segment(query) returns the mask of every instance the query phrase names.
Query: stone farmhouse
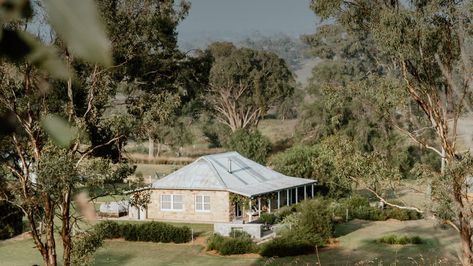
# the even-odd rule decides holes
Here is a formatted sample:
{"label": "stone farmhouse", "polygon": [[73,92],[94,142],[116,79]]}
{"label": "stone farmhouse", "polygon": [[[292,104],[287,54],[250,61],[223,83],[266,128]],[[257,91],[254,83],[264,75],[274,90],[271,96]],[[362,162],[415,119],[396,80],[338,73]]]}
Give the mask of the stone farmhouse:
{"label": "stone farmhouse", "polygon": [[250,222],[255,220],[264,212],[271,212],[286,205],[291,205],[303,200],[314,196],[314,180],[287,176],[272,170],[240,155],[237,151],[211,155],[201,157],[192,163],[154,182],[150,188],[151,192],[151,199],[143,218],[153,220],[218,223],[239,222]]}

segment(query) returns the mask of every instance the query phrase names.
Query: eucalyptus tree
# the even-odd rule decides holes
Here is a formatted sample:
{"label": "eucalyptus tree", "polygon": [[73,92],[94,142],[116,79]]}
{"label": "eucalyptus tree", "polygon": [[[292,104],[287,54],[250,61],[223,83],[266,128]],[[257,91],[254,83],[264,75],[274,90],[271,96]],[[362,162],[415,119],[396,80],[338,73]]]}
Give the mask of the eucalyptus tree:
{"label": "eucalyptus tree", "polygon": [[148,140],[148,149],[150,158],[154,157],[154,148],[155,140],[161,140],[175,121],[175,117],[180,113],[178,107],[181,107],[193,98],[195,86],[194,77],[198,77],[189,69],[196,65],[195,58],[190,58],[178,49],[177,40],[177,26],[187,16],[190,6],[189,1],[159,0],[134,0],[130,1],[110,0],[99,1],[99,6],[109,33],[111,37],[113,56],[118,66],[115,72],[115,79],[124,84],[128,110],[136,119],[137,134],[134,136],[139,139]]}
{"label": "eucalyptus tree", "polygon": [[[47,45],[23,30],[26,21],[33,16],[29,1],[9,1],[0,3],[0,20],[2,24],[0,69],[0,112],[10,118],[14,127],[1,133],[0,140],[1,167],[3,171],[0,200],[9,202],[21,209],[28,221],[35,246],[40,253],[45,265],[57,265],[57,254],[55,232],[58,227],[63,247],[63,265],[70,265],[73,248],[72,228],[78,219],[94,219],[94,211],[81,192],[91,187],[102,187],[122,181],[134,170],[120,154],[130,130],[127,116],[106,115],[106,107],[115,96],[115,88],[110,82],[110,67],[112,63],[109,43],[92,1],[63,1],[49,0],[44,2],[48,23],[57,38],[56,46]],[[73,204],[73,200],[77,195],[80,200]]]}
{"label": "eucalyptus tree", "polygon": [[[335,0],[333,1],[313,1],[311,6],[317,15],[343,27],[345,34],[361,40],[368,38],[373,40],[373,49],[370,53],[378,59],[377,64],[399,81],[400,85],[416,105],[428,125],[427,129],[415,130],[409,122],[396,124],[396,128],[403,132],[414,141],[437,154],[446,164],[446,170],[433,182],[435,190],[440,190],[444,192],[437,200],[445,200],[451,202],[449,209],[456,215],[447,221],[461,234],[462,259],[463,265],[471,265],[473,261],[472,250],[471,201],[467,195],[467,176],[471,175],[471,164],[470,155],[460,150],[457,140],[457,127],[460,117],[466,113],[471,114],[471,78],[472,74],[471,61],[473,53],[471,46],[471,25],[473,1],[371,1],[357,0],[348,2]],[[425,140],[419,132],[432,131],[435,137],[433,144]],[[390,86],[371,86],[386,94],[391,93]]]}
{"label": "eucalyptus tree", "polygon": [[294,80],[292,75],[285,62],[273,53],[253,50],[246,48],[236,48],[232,43],[214,43],[207,48],[213,58],[213,62],[210,71],[208,91],[205,95],[206,100],[218,121],[227,126],[234,132],[240,129],[248,129],[256,127],[261,118],[267,113],[269,109],[278,105],[286,98],[291,96],[294,90]]}

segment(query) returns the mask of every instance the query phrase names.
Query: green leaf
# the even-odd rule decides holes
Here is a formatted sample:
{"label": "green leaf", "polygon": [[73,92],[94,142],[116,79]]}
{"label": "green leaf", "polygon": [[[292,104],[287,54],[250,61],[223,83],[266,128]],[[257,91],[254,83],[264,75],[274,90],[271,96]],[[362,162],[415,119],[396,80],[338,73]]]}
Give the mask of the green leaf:
{"label": "green leaf", "polygon": [[94,3],[92,0],[45,0],[45,6],[48,12],[49,20],[56,33],[63,39],[73,54],[87,61],[104,65],[112,65],[110,46],[110,42],[106,36],[105,31],[101,22]]}
{"label": "green leaf", "polygon": [[62,60],[59,59],[54,48],[45,46],[32,35],[26,32],[3,29],[2,34],[2,39],[0,39],[0,56],[6,57],[15,62],[24,60],[36,66],[49,72],[53,77],[58,78],[65,79],[70,76],[68,69]]}
{"label": "green leaf", "polygon": [[41,122],[43,128],[55,144],[62,147],[69,147],[74,139],[78,136],[78,129],[72,126],[64,119],[56,115],[50,114],[43,118]]}

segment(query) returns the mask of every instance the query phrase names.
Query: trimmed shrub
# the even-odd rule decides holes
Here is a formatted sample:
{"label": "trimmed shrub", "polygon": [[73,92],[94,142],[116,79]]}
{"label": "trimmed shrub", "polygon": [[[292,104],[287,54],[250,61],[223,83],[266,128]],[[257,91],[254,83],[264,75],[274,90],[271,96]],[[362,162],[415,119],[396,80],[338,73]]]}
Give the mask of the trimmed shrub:
{"label": "trimmed shrub", "polygon": [[190,242],[192,236],[190,228],[185,226],[183,227],[178,227],[168,224],[160,222],[132,223],[125,223],[121,224],[111,221],[107,221],[96,225],[97,230],[101,232],[105,238],[111,239],[112,238],[118,238],[122,237],[128,241],[162,242],[165,243],[171,242],[178,243]]}
{"label": "trimmed shrub", "polygon": [[411,236],[403,235],[399,236],[392,234],[390,235],[384,236],[377,240],[376,241],[376,242],[381,243],[393,245],[395,244],[399,245],[414,244],[421,244],[423,243],[422,239],[418,236]]}
{"label": "trimmed shrub", "polygon": [[297,240],[291,237],[279,237],[262,245],[260,249],[260,255],[266,257],[280,257],[293,256],[307,254],[314,252],[314,246],[307,241],[301,240]]}
{"label": "trimmed shrub", "polygon": [[231,238],[225,238],[220,247],[218,251],[221,255],[242,254],[251,253],[257,251],[257,247],[256,244],[251,241],[251,239],[243,238],[235,238],[229,237]]}
{"label": "trimmed shrub", "polygon": [[231,237],[225,237],[218,234],[213,235],[207,239],[207,250],[216,250],[220,255],[242,254],[256,252],[257,248],[256,244],[252,241],[250,235],[245,232],[238,231],[234,231],[235,234],[231,234]]}

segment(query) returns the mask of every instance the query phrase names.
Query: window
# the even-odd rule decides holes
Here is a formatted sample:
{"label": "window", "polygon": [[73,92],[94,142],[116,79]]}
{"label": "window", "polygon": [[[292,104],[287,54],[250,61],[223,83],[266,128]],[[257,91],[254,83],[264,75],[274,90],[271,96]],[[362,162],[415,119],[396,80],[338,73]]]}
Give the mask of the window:
{"label": "window", "polygon": [[198,211],[210,211],[210,196],[203,196],[197,195],[195,199],[195,210]]}
{"label": "window", "polygon": [[181,195],[161,195],[161,210],[183,210],[183,196]]}

